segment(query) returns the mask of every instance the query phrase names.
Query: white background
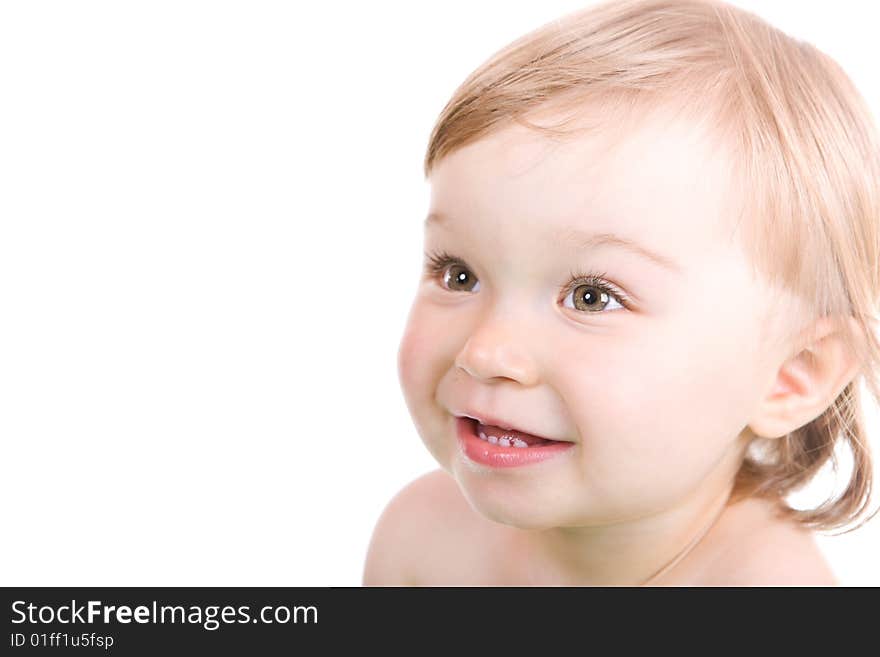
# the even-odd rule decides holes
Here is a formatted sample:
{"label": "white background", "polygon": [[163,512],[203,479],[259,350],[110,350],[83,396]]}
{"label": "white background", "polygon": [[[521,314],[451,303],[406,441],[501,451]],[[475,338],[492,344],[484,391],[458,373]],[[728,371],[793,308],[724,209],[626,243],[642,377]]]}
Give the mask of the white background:
{"label": "white background", "polygon": [[[422,223],[429,196],[421,165],[432,124],[457,85],[493,52],[521,34],[588,3],[571,1],[519,2],[192,2],[5,2],[0,5],[0,567],[1,585],[358,585],[372,527],[389,498],[410,480],[436,467],[414,429],[399,388],[395,356],[421,267]],[[861,0],[829,2],[737,2],[832,54],[847,70],[879,115],[877,8]],[[820,540],[843,584],[880,584],[880,523],[879,518],[855,533]],[[874,449],[880,440],[876,415],[872,421]]]}

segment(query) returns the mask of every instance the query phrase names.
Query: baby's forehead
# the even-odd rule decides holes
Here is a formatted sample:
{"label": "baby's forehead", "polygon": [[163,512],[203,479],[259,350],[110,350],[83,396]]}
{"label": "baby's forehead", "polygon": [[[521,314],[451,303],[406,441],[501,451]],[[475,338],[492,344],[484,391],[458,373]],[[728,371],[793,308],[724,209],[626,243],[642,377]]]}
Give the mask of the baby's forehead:
{"label": "baby's forehead", "polygon": [[[638,114],[598,117],[589,113],[572,125],[569,134],[552,135],[519,123],[513,123],[493,131],[460,150],[468,164],[475,167],[490,167],[493,175],[510,180],[545,176],[553,181],[591,183],[596,187],[612,185],[643,173],[645,178],[664,179],[668,182],[692,183],[708,173],[707,169],[720,168],[726,164],[725,155],[711,131],[662,107],[656,107]],[[545,119],[537,125],[553,125]]]}
{"label": "baby's forehead", "polygon": [[463,216],[462,221],[494,221],[499,229],[521,223],[553,224],[553,229],[586,229],[640,236],[669,251],[678,251],[681,244],[705,247],[728,237],[727,213],[729,209],[727,161],[706,135],[684,121],[669,120],[665,115],[649,115],[637,122],[604,130],[604,124],[555,139],[526,126],[515,124],[498,130],[449,154],[437,164],[431,176],[432,205]]}

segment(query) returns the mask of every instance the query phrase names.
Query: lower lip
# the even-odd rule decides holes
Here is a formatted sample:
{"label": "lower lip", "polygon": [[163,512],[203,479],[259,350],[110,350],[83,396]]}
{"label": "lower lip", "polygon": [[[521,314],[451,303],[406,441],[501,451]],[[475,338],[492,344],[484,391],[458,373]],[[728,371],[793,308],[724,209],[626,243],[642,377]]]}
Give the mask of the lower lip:
{"label": "lower lip", "polygon": [[476,426],[476,421],[469,418],[456,417],[456,428],[458,439],[466,456],[477,463],[494,467],[515,467],[528,465],[546,460],[565,452],[574,447],[574,443],[557,441],[551,444],[524,448],[510,447],[505,447],[482,440],[475,434]]}

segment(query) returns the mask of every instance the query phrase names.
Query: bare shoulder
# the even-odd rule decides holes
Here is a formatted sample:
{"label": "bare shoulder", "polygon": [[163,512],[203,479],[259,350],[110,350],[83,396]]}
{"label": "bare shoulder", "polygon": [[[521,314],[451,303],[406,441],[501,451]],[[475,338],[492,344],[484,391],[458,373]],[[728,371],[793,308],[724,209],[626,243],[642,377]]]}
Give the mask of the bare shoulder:
{"label": "bare shoulder", "polygon": [[373,531],[364,566],[363,586],[391,586],[424,585],[454,574],[449,572],[440,575],[437,570],[454,569],[461,564],[459,557],[463,551],[464,543],[478,520],[461,493],[455,480],[445,470],[437,469],[421,476],[404,486],[388,503],[382,512]]}
{"label": "bare shoulder", "polygon": [[712,586],[737,586],[748,587],[771,586],[800,586],[823,587],[839,586],[839,582],[815,540],[813,532],[790,521],[785,521],[775,518],[769,505],[757,501],[755,508],[760,509],[750,524],[742,526],[739,535],[730,539],[704,584]]}

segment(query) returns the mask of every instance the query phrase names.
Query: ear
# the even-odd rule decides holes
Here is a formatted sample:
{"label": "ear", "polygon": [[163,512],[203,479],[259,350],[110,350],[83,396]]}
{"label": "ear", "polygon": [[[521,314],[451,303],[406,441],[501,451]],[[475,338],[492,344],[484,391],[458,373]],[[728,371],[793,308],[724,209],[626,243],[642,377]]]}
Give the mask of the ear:
{"label": "ear", "polygon": [[[779,438],[807,424],[822,414],[857,375],[860,369],[858,358],[846,345],[840,326],[826,316],[817,320],[798,335],[793,344],[792,354],[779,368],[768,392],[761,400],[749,428],[758,436],[769,438]],[[856,336],[861,334],[854,319],[849,317]]]}

